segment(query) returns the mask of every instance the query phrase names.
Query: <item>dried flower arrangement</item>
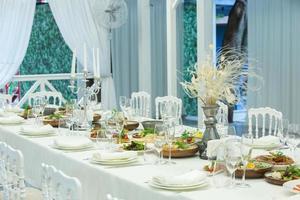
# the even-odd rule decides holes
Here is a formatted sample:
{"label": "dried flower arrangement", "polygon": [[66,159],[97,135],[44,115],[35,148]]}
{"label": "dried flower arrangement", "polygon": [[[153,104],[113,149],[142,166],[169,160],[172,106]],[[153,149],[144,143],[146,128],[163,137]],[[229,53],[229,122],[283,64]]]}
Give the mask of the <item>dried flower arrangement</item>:
{"label": "dried flower arrangement", "polygon": [[[211,55],[208,55],[204,63],[200,64],[195,63],[193,70],[191,70],[191,80],[187,81],[181,82],[182,87],[187,95],[192,98],[199,98],[204,105],[205,106],[211,105],[215,105],[218,100],[223,101],[229,104],[233,104],[238,101],[239,97],[239,90],[244,89],[251,88],[247,85],[247,81],[241,81],[241,78],[249,78],[250,75],[253,78],[258,79],[261,84],[262,78],[255,73],[249,71],[249,68],[244,67],[246,64],[253,69],[252,65],[253,61],[252,60],[250,64],[250,60],[245,53],[232,49],[225,48],[217,52],[216,64],[214,64],[213,60]],[[257,90],[261,87],[260,86],[250,89]]]}

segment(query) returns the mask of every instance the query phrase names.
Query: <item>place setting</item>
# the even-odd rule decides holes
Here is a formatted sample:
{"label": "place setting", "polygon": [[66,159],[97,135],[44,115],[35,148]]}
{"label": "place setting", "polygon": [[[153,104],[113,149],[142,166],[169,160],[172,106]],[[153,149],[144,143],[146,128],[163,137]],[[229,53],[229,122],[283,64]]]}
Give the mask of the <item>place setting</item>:
{"label": "place setting", "polygon": [[197,170],[192,170],[181,174],[163,175],[153,176],[150,181],[147,182],[149,186],[153,187],[154,188],[173,191],[178,191],[178,192],[182,191],[186,191],[195,190],[201,188],[206,187],[210,184],[209,183],[207,179],[207,175],[205,172]]}

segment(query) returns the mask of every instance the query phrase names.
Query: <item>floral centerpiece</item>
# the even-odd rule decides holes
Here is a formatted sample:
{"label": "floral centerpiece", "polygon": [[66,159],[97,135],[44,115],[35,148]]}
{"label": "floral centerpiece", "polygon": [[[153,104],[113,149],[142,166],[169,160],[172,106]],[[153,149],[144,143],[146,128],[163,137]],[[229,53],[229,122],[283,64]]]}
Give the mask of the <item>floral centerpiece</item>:
{"label": "floral centerpiece", "polygon": [[250,76],[260,78],[254,73],[250,73],[248,68],[243,66],[247,65],[252,67],[250,60],[245,53],[232,49],[225,48],[217,52],[216,62],[214,62],[211,55],[208,55],[205,61],[201,64],[195,64],[194,68],[190,71],[191,75],[191,80],[189,81],[181,82],[182,87],[187,95],[192,98],[198,98],[202,104],[203,111],[206,117],[205,123],[206,129],[203,137],[203,141],[205,144],[208,140],[220,138],[215,127],[217,121],[215,117],[218,111],[219,105],[218,107],[217,101],[225,102],[228,105],[233,105],[240,99],[240,90],[245,90],[248,88],[247,81],[240,81],[245,80]]}

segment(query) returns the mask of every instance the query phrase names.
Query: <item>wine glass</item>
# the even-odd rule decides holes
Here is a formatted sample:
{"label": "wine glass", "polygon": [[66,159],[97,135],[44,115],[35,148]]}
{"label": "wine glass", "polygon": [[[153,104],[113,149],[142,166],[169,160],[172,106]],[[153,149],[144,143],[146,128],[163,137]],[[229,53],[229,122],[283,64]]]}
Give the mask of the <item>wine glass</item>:
{"label": "wine glass", "polygon": [[226,142],[225,149],[225,164],[227,169],[231,176],[231,182],[229,188],[234,188],[236,184],[235,181],[235,171],[237,170],[238,166],[242,160],[241,150],[240,145],[240,141],[236,139],[230,139]]}
{"label": "wine glass", "polygon": [[289,148],[292,154],[293,158],[295,158],[295,151],[298,145],[298,140],[296,136],[296,133],[299,132],[298,127],[298,125],[296,124],[290,124],[289,127],[289,133],[287,135],[287,139],[286,141]]}
{"label": "wine glass", "polygon": [[280,128],[279,127],[280,132],[279,136],[281,144],[284,146],[288,145],[287,144],[287,137],[289,130],[289,123],[288,119],[282,119],[281,123],[279,124]]}
{"label": "wine glass", "polygon": [[248,163],[251,157],[252,150],[249,146],[250,143],[252,147],[253,141],[253,135],[251,134],[244,134],[242,135],[241,146],[241,150],[243,170],[243,175],[241,184],[238,185],[241,187],[243,187],[246,188],[251,186],[245,181],[246,171]]}
{"label": "wine glass", "polygon": [[168,129],[166,137],[167,142],[168,146],[168,151],[169,149],[168,156],[168,162],[166,163],[171,164],[176,164],[176,162],[171,160],[171,157],[172,145],[175,138],[175,130],[177,122],[176,123],[177,119],[173,118],[174,119],[169,119],[168,125]]}
{"label": "wine glass", "polygon": [[120,96],[119,99],[119,104],[122,111],[124,110],[127,99],[127,97],[125,96]]}
{"label": "wine glass", "polygon": [[159,164],[163,164],[162,151],[164,146],[167,142],[166,138],[168,133],[168,127],[166,125],[162,124],[157,124],[156,126],[155,124],[154,134],[155,132],[156,136],[154,140],[154,147],[158,153],[159,157]]}
{"label": "wine glass", "polygon": [[116,134],[117,133],[116,128],[115,122],[111,120],[107,120],[106,122],[105,120],[105,125],[106,129],[105,134],[109,141],[109,144],[108,149],[111,150],[112,150],[113,144],[113,138],[114,134]]}
{"label": "wine glass", "polygon": [[44,98],[37,96],[39,97],[36,97],[34,98],[32,112],[35,118],[35,123],[36,125],[40,125],[39,120],[38,122],[38,118],[41,114],[43,112]]}
{"label": "wine glass", "polygon": [[95,107],[97,105],[98,101],[97,94],[94,93],[90,95],[89,98],[89,105],[93,107]]}

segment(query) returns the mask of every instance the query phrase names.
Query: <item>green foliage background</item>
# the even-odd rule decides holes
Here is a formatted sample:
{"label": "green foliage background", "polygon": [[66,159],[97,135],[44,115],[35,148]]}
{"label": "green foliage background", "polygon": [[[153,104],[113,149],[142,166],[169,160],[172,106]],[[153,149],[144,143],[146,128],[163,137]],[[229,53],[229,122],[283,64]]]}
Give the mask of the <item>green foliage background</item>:
{"label": "green foliage background", "polygon": [[[194,66],[197,61],[197,29],[196,4],[194,3],[185,3],[184,6],[184,15],[183,19],[184,31],[184,46],[183,44],[184,52],[184,62],[183,79],[186,80],[190,80],[191,78],[190,74],[188,71]],[[196,116],[197,114],[197,99],[193,99],[189,98],[186,94],[184,94],[183,99],[183,104],[185,113],[188,115]]]}
{"label": "green foliage background", "polygon": [[[32,30],[28,48],[24,59],[20,68],[20,75],[37,74],[45,74],[66,73],[70,73],[71,68],[72,52],[66,44],[56,24],[55,20],[53,16],[50,8],[48,4],[38,4],[36,8]],[[66,99],[74,98],[67,86],[69,85],[69,80],[58,80],[56,81],[50,81],[56,89],[61,92]],[[21,96],[23,96],[33,83],[22,82],[21,87]]]}

